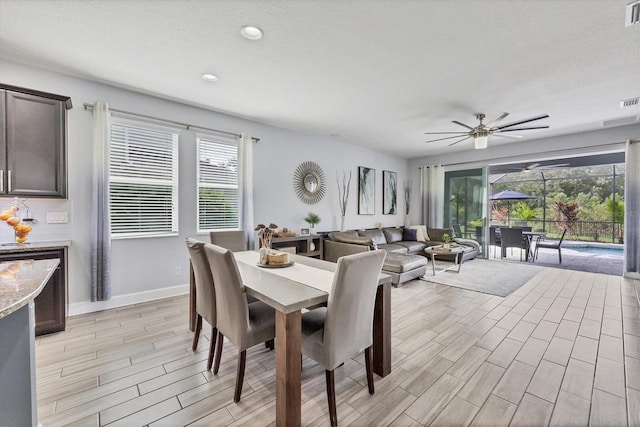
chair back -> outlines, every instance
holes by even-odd
[[[205,243],[191,238],[187,238],[186,243],[191,261],[195,280],[196,292],[196,312],[202,316],[211,326],[216,327],[216,299],[212,273],[206,256],[204,250]]]
[[[523,232],[531,232],[532,230],[532,226],[521,226],[523,227],[519,227],[517,228],[521,228]]]
[[[246,348],[246,339],[249,322],[248,317],[248,304],[244,287],[233,253],[229,250],[213,244],[205,244],[204,248],[211,270],[216,294],[217,324],[218,330],[238,348]]]
[[[499,245],[500,243],[500,237],[498,233],[499,229],[498,227],[493,227],[492,225],[489,230],[489,244],[492,245]]]
[[[564,238],[567,231],[567,228],[564,228],[563,232],[560,239],[558,243],[558,245],[559,247],[562,243]]]
[[[361,351],[373,344],[373,320],[375,301],[379,277],[386,253],[383,249],[345,256],[338,259],[337,266],[328,303],[324,327],[323,346],[326,353],[327,369],[332,370],[347,359],[356,355]]]
[[[521,228],[501,228],[501,247],[506,248],[510,247],[523,248],[523,236]]]
[[[452,227],[454,231],[454,237],[459,238],[463,238],[463,236],[460,225],[458,224],[453,224]]]
[[[229,231],[214,231],[210,232],[210,242],[213,244],[232,251],[232,252],[247,251],[247,241],[245,233],[243,230],[231,230]]]

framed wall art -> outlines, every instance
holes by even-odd
[[[375,214],[375,170],[367,167],[359,167],[358,170],[359,183],[358,188],[358,214],[365,215],[371,215]]]
[[[397,214],[397,173],[389,171],[383,171],[383,214],[389,214],[387,215]]]

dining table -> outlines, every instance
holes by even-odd
[[[532,262],[534,262],[533,255],[532,245],[534,237],[543,238],[547,235],[543,232],[535,231],[524,231],[522,232],[523,236],[527,239],[527,260],[532,259]]]
[[[234,254],[246,293],[274,308],[275,312],[276,402],[276,426],[301,426],[301,326],[302,310],[318,306],[327,302],[329,297],[337,264],[323,260],[291,254],[291,265],[285,268],[271,268],[259,265],[259,251],[241,251]],[[382,272],[378,279],[378,286],[375,303],[373,326],[373,371],[383,378],[391,372],[391,276]],[[190,284],[190,329],[195,330],[195,282],[192,274]]]

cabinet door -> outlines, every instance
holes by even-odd
[[[66,197],[65,117],[65,109],[62,101],[16,92],[6,91],[6,153],[5,194],[32,197]]]
[[[41,292],[34,300],[35,310],[35,334],[36,336],[65,330],[66,320],[66,276],[65,249],[58,250],[53,250],[25,252],[0,254],[0,261],[4,262],[9,261],[31,259],[37,260],[44,259],[53,259],[58,258],[61,262]]]

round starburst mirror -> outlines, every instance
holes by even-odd
[[[321,168],[316,162],[307,161],[300,164],[296,169],[294,173],[293,184],[295,192],[300,200],[307,204],[316,204],[323,198],[326,190],[326,186],[324,173]]]

